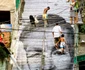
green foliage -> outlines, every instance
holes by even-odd
[[[84,33],[85,35],[85,24],[84,24],[80,26],[80,30],[79,31],[80,33]]]
[[[8,53],[4,50],[5,45],[3,43],[3,46],[0,42],[0,62],[1,60],[2,64],[6,57],[7,58],[8,57]]]

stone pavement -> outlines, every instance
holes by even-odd
[[[37,69],[39,70],[41,66],[41,58],[42,54],[41,56],[42,52],[43,40],[44,34],[44,30],[43,25],[44,27],[43,23],[38,23],[36,28],[34,27],[30,27],[30,24],[27,24],[25,28],[23,30],[21,34],[20,39],[24,44],[24,48],[26,52],[27,60],[28,67],[24,66],[23,68],[22,66],[22,69],[26,69],[31,70],[29,69],[33,70]],[[51,50],[54,45],[53,39],[51,31],[54,25],[55,25],[55,21],[56,22],[62,21],[57,19],[58,17],[59,19],[63,19],[64,20],[62,17],[56,16],[57,18],[54,19],[58,20],[57,21],[51,20],[49,23],[49,27],[46,28],[45,39],[46,37],[45,42],[45,66],[44,68],[48,70],[50,69],[57,70],[62,70],[60,69],[66,70],[66,68],[68,68],[73,65],[70,65],[70,62],[73,57],[72,49],[70,53],[72,54],[67,53],[66,55],[62,55],[60,56],[56,54],[57,55],[53,55],[53,53],[51,58],[50,54]],[[69,45],[69,48],[71,48],[73,44],[73,30],[71,26],[64,21],[61,23],[60,22],[60,26],[61,26],[64,33],[68,33],[66,34],[65,35],[65,36]],[[49,17],[50,19],[50,15],[52,18],[52,13],[51,15],[49,13]],[[24,65],[22,64],[24,63],[20,63],[21,64],[20,66]],[[63,60],[64,66],[62,63]],[[19,56],[23,56],[21,55],[23,54],[19,55]],[[41,17],[40,15],[38,18]],[[21,53],[22,53],[22,52],[20,49]],[[61,60],[59,59],[62,58]],[[62,69],[61,67],[62,65]]]
[[[24,11],[22,15],[22,19],[26,19],[22,21],[26,21],[21,24],[23,25],[20,25],[20,28],[24,30],[22,31],[20,31],[19,37],[20,41],[22,41],[24,45],[22,48],[24,50],[25,50],[26,55],[27,59],[27,63],[23,65],[23,63],[19,63],[19,64],[22,69],[23,70],[40,70],[41,66],[41,59],[43,40],[44,32],[43,34],[44,27],[43,29],[43,24],[41,23],[37,24],[37,26],[35,29],[34,27],[30,29],[30,24],[28,22],[30,21],[28,20],[29,18],[30,13],[32,15],[38,15],[36,16],[42,15],[43,11],[43,9],[49,5],[51,8],[52,9],[48,11],[48,14],[55,14],[61,16],[60,18],[58,17],[60,19],[63,17],[64,18],[63,20],[67,22],[62,22],[62,24],[60,24],[62,28],[64,33],[68,33],[66,34],[65,35],[65,36],[69,45],[69,48],[71,48],[70,53],[68,53],[65,55],[61,55],[61,56],[56,54],[55,56],[53,53],[51,58],[50,54],[51,50],[54,45],[53,40],[52,34],[51,31],[53,27],[55,24],[55,22],[59,22],[62,20],[55,19],[57,20],[55,21],[50,21],[49,19],[50,25],[49,23],[49,27],[46,28],[45,38],[46,36],[45,45],[45,67],[43,67],[47,70],[51,69],[54,70],[68,70],[69,67],[69,70],[72,70],[72,67],[70,67],[72,63],[73,53],[73,30],[71,26],[69,25],[71,24],[65,23],[68,22],[69,22],[69,4],[64,0],[28,0],[30,1],[26,0],[25,0]],[[19,48],[19,50],[17,50],[21,53],[17,55],[21,57],[23,52],[23,51],[22,52]],[[17,70],[17,68],[12,69],[15,70]],[[63,5],[63,9],[62,7]]]
[[[50,6],[50,11],[49,9],[48,14],[55,14],[60,16],[64,18],[66,21],[67,22],[69,23],[70,21],[70,17],[69,19],[70,14],[69,9],[70,11],[70,5],[67,1],[66,3],[66,0],[28,0],[30,1],[26,0],[25,0],[24,13],[23,11],[22,18],[25,19],[23,18],[28,19],[29,15],[38,15],[36,16],[41,15],[42,15],[43,11],[43,9],[47,7],[48,6]],[[80,15],[80,12],[78,16],[79,16],[79,22],[77,23],[82,23]]]

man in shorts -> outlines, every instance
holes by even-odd
[[[49,5],[48,7],[44,9],[42,17],[43,17],[44,23],[44,27],[46,27],[48,22],[47,21],[48,17],[47,19],[48,16],[47,15],[48,10],[50,10],[50,9]]]
[[[54,39],[55,46],[56,44],[59,40],[60,37],[62,33],[62,29],[61,28],[58,24],[57,22],[55,27],[54,25],[52,32]]]
[[[65,34],[62,34],[59,40],[56,44],[56,47],[60,41],[59,50],[57,51],[61,51],[59,52],[64,53],[64,50],[66,46],[66,41],[64,35]]]
[[[71,0],[70,5],[70,18],[71,24],[75,23],[74,24],[78,22],[78,8],[76,7],[77,3],[75,0]],[[73,23],[73,21],[74,21],[74,22]]]

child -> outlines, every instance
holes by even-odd
[[[58,43],[60,43],[59,47],[60,47],[59,51],[62,53],[64,53],[64,49],[66,45],[66,40],[65,42],[64,34],[62,34],[59,40],[56,44],[57,47]]]

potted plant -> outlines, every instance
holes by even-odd
[[[79,39],[80,43],[85,43],[85,24],[80,24],[78,28],[79,28]]]
[[[81,25],[80,26],[80,33],[81,33],[85,34],[85,24]]]
[[[2,62],[2,65],[6,57],[7,58],[8,58],[10,53],[9,52],[3,43],[0,43],[0,62]]]

